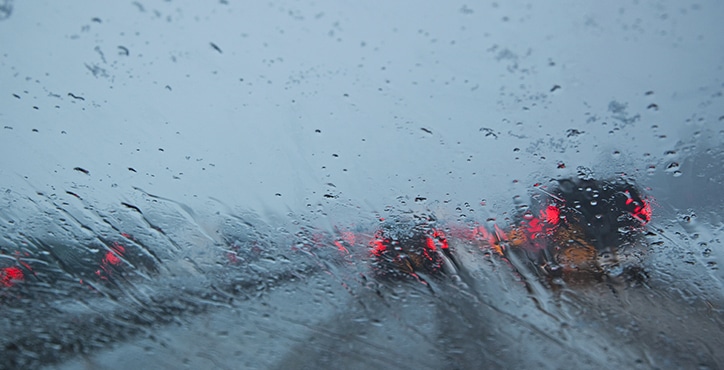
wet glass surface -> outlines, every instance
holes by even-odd
[[[30,2],[0,1],[0,368],[279,368],[722,368],[724,364],[722,242],[724,198],[724,46],[721,2],[641,1],[620,5],[560,1],[546,5],[522,1],[459,3],[298,1],[247,3],[234,1]]]

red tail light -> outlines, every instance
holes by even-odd
[[[5,287],[9,287],[13,286],[16,282],[24,280],[24,275],[21,269],[17,267],[13,266],[11,267],[4,268],[0,270],[0,285]]]

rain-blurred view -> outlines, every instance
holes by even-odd
[[[724,369],[724,230],[724,2],[659,0],[622,2],[576,1],[288,1],[244,2],[235,0],[39,1],[0,0],[0,369],[400,369],[565,368]]]

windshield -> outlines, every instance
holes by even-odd
[[[722,368],[722,257],[724,138],[722,2],[638,1],[623,5],[559,1],[548,4],[520,1],[459,3],[441,2],[196,2],[181,0],[30,2],[0,0],[0,344],[4,360],[0,368],[456,368],[569,367]]]

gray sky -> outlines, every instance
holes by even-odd
[[[712,0],[688,5],[674,1],[640,2],[623,6],[577,1],[542,4],[521,2],[451,3],[383,2],[360,4],[345,2],[200,3],[188,1],[88,2],[70,5],[51,2],[43,5],[15,2],[11,16],[0,22],[2,123],[13,128],[0,131],[2,186],[16,192],[76,188],[87,199],[110,204],[140,196],[134,187],[200,208],[212,197],[230,205],[257,210],[294,211],[345,204],[376,210],[400,197],[425,197],[431,201],[459,203],[495,200],[503,209],[514,195],[525,193],[537,181],[572,173],[581,165],[603,174],[625,171],[641,179],[650,165],[665,166],[663,154],[701,128],[716,132],[720,124],[724,41],[718,37],[723,4]],[[72,169],[77,166],[90,170],[90,177]],[[568,135],[571,128],[583,134]]]

